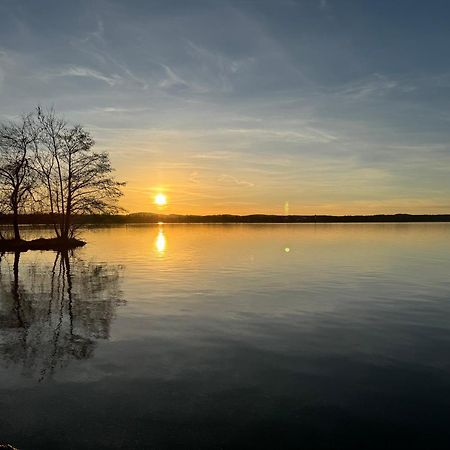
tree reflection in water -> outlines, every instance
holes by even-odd
[[[56,254],[53,264],[34,264],[23,267],[20,263],[21,254],[17,252],[13,255],[0,255],[0,356],[8,365],[13,364],[21,365],[26,375],[36,377],[40,380],[51,377],[58,368],[62,368],[72,360],[88,359],[92,356],[98,340],[108,339],[112,322],[117,306],[123,303],[120,287],[120,267],[103,264],[87,263],[66,252]]]

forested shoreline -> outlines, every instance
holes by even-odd
[[[450,214],[420,215],[403,214],[387,215],[349,215],[341,216],[319,215],[288,215],[290,216],[257,214],[249,215],[232,215],[228,214],[214,215],[187,215],[167,214],[137,213],[133,214],[75,215],[71,217],[74,225],[117,224],[162,223],[397,223],[420,222],[450,222]],[[29,214],[17,216],[20,225],[53,225],[55,217],[50,214]],[[0,215],[0,225],[13,225],[13,215]]]

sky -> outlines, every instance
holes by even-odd
[[[117,179],[128,182],[120,204],[130,212],[142,211],[187,214],[232,213],[315,214],[450,213],[450,26],[450,2],[437,0],[127,0],[0,0],[0,120],[11,120],[39,105],[52,106],[70,122],[80,123],[92,132],[98,150],[109,151]],[[168,196],[168,206],[158,208],[152,200],[159,191]]]

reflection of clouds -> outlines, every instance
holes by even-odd
[[[72,360],[88,359],[92,356],[98,339],[108,339],[111,325],[117,306],[122,302],[120,288],[120,267],[103,264],[93,264],[71,257],[67,253],[57,254],[52,266],[40,262],[27,267],[19,264],[21,254],[15,253],[11,267],[9,255],[0,260],[0,348],[0,358],[9,365],[14,364],[22,366],[25,373],[41,380],[52,375],[58,368],[62,368]]]

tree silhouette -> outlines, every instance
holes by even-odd
[[[77,227],[73,217],[88,214],[105,214],[116,213],[121,210],[116,204],[122,194],[121,187],[125,184],[115,180],[109,156],[106,152],[93,151],[94,141],[90,134],[80,125],[70,125],[63,119],[57,116],[53,109],[47,110],[38,107],[34,112],[23,117],[20,121],[0,125],[0,212],[10,213],[13,217],[14,238],[20,241],[19,213],[24,212],[50,213],[57,238],[67,240],[73,237]]]
[[[93,151],[94,141],[88,132],[79,125],[69,126],[66,121],[57,117],[53,110],[44,111],[38,107],[36,113],[40,131],[37,147],[35,153],[35,169],[39,176],[48,208],[52,215],[59,217],[55,223],[55,231],[58,237],[65,239],[72,238],[76,227],[72,219],[74,215],[99,213],[104,214],[118,212],[117,200],[122,195],[121,188],[124,184],[117,181],[110,175],[113,170],[107,153]]]
[[[19,213],[23,210],[32,193],[33,188],[36,186],[36,173],[32,167],[32,155],[37,143],[37,132],[33,124],[33,119],[32,115],[28,115],[21,118],[18,123],[0,124],[0,204],[4,212],[8,212],[13,214],[13,219],[14,239],[20,240],[20,232],[18,218]]]

